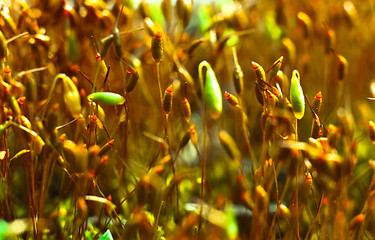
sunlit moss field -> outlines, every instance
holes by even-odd
[[[269,0],[220,1],[166,0],[157,1],[97,0],[19,0],[0,2],[0,239],[234,239],[373,239],[375,235],[375,113],[375,1]]]

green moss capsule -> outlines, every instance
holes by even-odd
[[[110,92],[97,92],[89,95],[87,98],[90,101],[95,101],[101,103],[103,103],[109,105],[120,105],[124,103],[125,101],[124,97],[118,94]]]
[[[106,38],[101,40],[101,44],[100,55],[103,60],[106,56],[108,52],[109,47],[113,41],[113,36],[112,36],[108,38]]]
[[[291,102],[294,115],[297,119],[302,119],[304,115],[305,111],[305,101],[303,92],[302,88],[300,84],[300,76],[298,71],[294,69],[293,74],[291,79],[290,94],[290,100]]]
[[[119,34],[119,32],[118,28],[115,28],[113,35],[115,50],[116,54],[118,58],[122,58],[123,52],[122,48],[121,41]]]
[[[156,62],[160,62],[162,60],[163,54],[163,40],[161,31],[158,31],[153,37],[151,47],[152,55],[154,59]]]
[[[203,87],[204,78],[203,77],[203,67],[206,67],[207,71],[206,72],[204,89],[203,92],[208,113],[210,117],[214,119],[218,119],[220,116],[222,112],[222,96],[221,89],[218,82],[215,74],[211,66],[208,62],[204,61],[202,61],[199,65],[199,76],[201,83],[201,87]]]

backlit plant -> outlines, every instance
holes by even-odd
[[[323,2],[273,1],[254,2],[230,0],[206,3],[185,0],[139,1],[35,1],[3,1],[0,5],[0,239],[330,239],[372,239],[375,235],[375,161],[375,117],[374,113],[375,87],[372,53],[374,49],[373,7],[369,1],[364,3],[327,1]]]

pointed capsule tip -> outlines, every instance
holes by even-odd
[[[172,93],[173,91],[173,89],[172,84],[165,90],[169,93]]]
[[[319,100],[322,99],[322,95],[320,91],[316,94],[315,98]]]
[[[160,30],[156,32],[155,37],[156,38],[161,39],[162,38],[162,34]]]
[[[251,63],[255,71],[256,70],[259,68],[259,64],[253,61]]]

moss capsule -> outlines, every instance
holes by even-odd
[[[100,53],[97,53],[96,56],[97,63],[99,64],[99,71],[100,75],[104,78],[106,75],[108,70],[105,62],[101,57]]]
[[[240,152],[236,143],[234,139],[224,130],[220,130],[219,135],[219,139],[222,145],[232,160],[239,160],[240,156]]]
[[[290,220],[291,216],[291,212],[288,207],[282,204],[281,203],[278,207],[278,210],[282,218],[288,221]]]
[[[239,64],[236,50],[233,48],[234,61],[234,65],[232,75],[233,81],[237,94],[242,94],[243,88],[243,72],[240,65]]]
[[[253,61],[251,63],[254,69],[256,75],[257,85],[258,83],[261,87],[265,87],[265,85],[263,81],[266,81],[266,77],[265,72],[262,66],[257,63]]]
[[[172,18],[172,4],[171,0],[163,0],[161,4],[162,11],[165,19],[167,21],[165,22],[170,22]]]
[[[177,14],[178,18],[182,25],[184,29],[186,28],[189,23],[192,13],[192,1],[190,0],[177,0],[176,4]]]
[[[346,58],[341,55],[338,55],[338,81],[341,82],[342,82],[346,75],[347,75],[348,67],[348,63],[346,59]]]
[[[137,83],[139,79],[139,75],[138,71],[137,71],[133,68],[127,68],[127,71],[130,75],[126,88],[126,92],[128,92],[128,93],[132,91],[133,91],[133,90]]]
[[[313,121],[311,133],[310,137],[316,139],[321,137],[323,132],[323,126],[320,121],[319,118],[320,117],[316,117]]]
[[[87,97],[89,101],[95,101],[101,103],[103,103],[109,105],[120,105],[124,103],[125,101],[124,97],[118,94],[110,92],[97,92],[91,94]]]
[[[106,56],[108,52],[109,47],[113,41],[113,36],[112,36],[108,38],[106,38],[101,40],[101,45],[100,54],[102,59],[104,59]]]
[[[226,91],[225,92],[225,98],[228,102],[229,103],[234,106],[237,106],[238,105],[238,101],[237,97],[234,96]]]
[[[374,145],[375,143],[375,123],[373,121],[369,121],[369,134],[370,140],[371,140]]]
[[[281,68],[283,60],[283,56],[282,56],[274,62],[273,67],[270,74],[270,79],[271,79],[275,78],[278,73],[278,72]]]
[[[262,186],[258,185],[255,190],[255,205],[257,210],[260,213],[264,211],[268,208],[268,195],[264,188]]]
[[[206,67],[207,71],[206,70],[205,83],[203,93],[205,98],[207,110],[210,117],[214,119],[218,119],[220,116],[222,112],[222,96],[221,89],[218,82],[215,74],[211,66],[208,62],[204,61],[202,61],[199,65],[199,77],[202,84],[202,86],[204,81],[203,78],[203,67]]]
[[[186,146],[189,141],[191,137],[191,133],[190,129],[188,129],[183,136],[179,144],[178,149],[182,149],[185,145]]]
[[[302,119],[304,115],[305,111],[305,101],[303,92],[302,88],[300,84],[300,76],[298,71],[294,69],[293,74],[291,79],[290,94],[290,98],[293,110],[294,116],[298,119]]]
[[[75,118],[79,116],[81,112],[82,106],[81,108],[80,96],[79,92],[76,86],[70,77],[69,77],[64,74],[65,76],[62,77],[62,80],[64,88],[64,99],[66,106],[70,112]]]
[[[186,121],[189,122],[191,117],[191,109],[190,104],[187,98],[185,97],[184,96],[183,103],[183,114]]]
[[[190,133],[190,139],[194,146],[197,147],[198,145],[198,137],[197,133],[195,129],[195,124],[193,124],[189,127]]]
[[[311,106],[313,110],[314,110],[316,114],[319,114],[322,102],[322,96],[321,92],[318,92],[315,96],[313,101],[312,102]]]
[[[156,62],[160,62],[162,60],[163,54],[163,40],[161,31],[158,31],[153,37],[151,47],[152,55],[154,59]]]
[[[163,109],[164,113],[168,115],[171,111],[172,107],[173,95],[173,89],[171,84],[165,91],[164,93],[163,102]]]
[[[301,25],[303,29],[303,34],[304,38],[308,38],[311,35],[312,31],[312,21],[310,17],[305,13],[301,12],[298,12],[297,16],[298,20]]]
[[[123,52],[121,42],[120,35],[119,37],[119,32],[118,28],[115,28],[113,35],[113,37],[115,49],[116,54],[118,58],[122,58]]]

